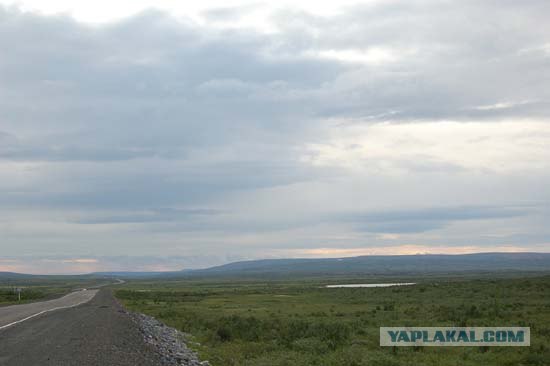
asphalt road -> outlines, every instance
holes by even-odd
[[[0,329],[1,329],[11,326],[15,323],[19,322],[42,313],[73,306],[86,302],[94,297],[98,290],[83,290],[81,291],[73,292],[63,297],[47,301],[38,302],[25,304],[0,307]]]
[[[78,296],[93,296],[91,300],[80,305],[48,312],[0,330],[0,365],[21,366],[108,366],[112,365],[117,366],[160,366],[160,361],[157,355],[144,343],[136,325],[122,309],[108,289],[100,289],[94,297],[92,293]]]

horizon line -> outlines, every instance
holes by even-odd
[[[550,251],[497,251],[493,252],[479,252],[457,253],[426,253],[404,254],[372,254],[356,255],[333,257],[289,257],[267,258],[248,259],[229,262],[217,265],[197,268],[186,268],[171,270],[112,270],[85,272],[63,273],[39,273],[23,272],[5,271],[0,269],[0,274],[28,275],[29,276],[82,276],[98,274],[121,273],[174,273],[179,272],[204,270],[236,263],[277,260],[336,260],[349,258],[370,257],[396,257],[433,256],[459,256],[478,255],[512,254],[510,255],[525,254],[550,254]]]

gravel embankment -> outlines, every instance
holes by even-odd
[[[128,313],[137,324],[145,342],[153,348],[160,357],[163,365],[168,366],[180,365],[189,366],[209,366],[209,361],[200,361],[196,353],[187,347],[185,334],[173,328],[169,327],[152,317],[139,313]]]

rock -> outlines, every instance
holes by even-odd
[[[185,343],[188,335],[181,332],[176,329],[169,327],[152,317],[138,313],[130,313],[131,318],[137,323],[146,343],[152,346],[155,351],[159,354],[164,366],[180,365],[187,366],[210,366],[209,361],[200,361],[196,353],[189,349]]]

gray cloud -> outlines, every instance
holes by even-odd
[[[457,207],[434,207],[421,209],[407,210],[393,210],[374,212],[354,213],[342,214],[337,217],[341,221],[354,223],[357,228],[368,232],[383,233],[419,233],[431,230],[440,229],[454,222],[459,221],[502,219],[519,217],[537,213],[538,209],[536,206],[519,207],[515,206],[508,207],[504,206],[461,206]]]
[[[495,246],[502,237],[516,244],[541,245],[550,241],[542,212],[523,203],[548,201],[548,130],[544,127],[550,115],[550,28],[545,26],[550,5],[545,1],[466,1],[453,3],[397,1],[344,7],[337,15],[321,16],[286,8],[270,16],[277,33],[221,25],[235,22],[256,7],[216,9],[202,13],[203,23],[153,10],[107,24],[88,25],[63,15],[48,16],[0,6],[0,75],[0,230],[6,255],[26,253],[114,256],[130,253],[137,256],[159,251],[208,258],[211,250],[224,256],[248,254],[261,256],[274,249],[331,246],[388,245],[376,233],[399,233],[409,243]],[[450,151],[460,148],[461,158],[452,160],[425,141],[400,154],[400,147],[412,142],[414,133],[404,130],[401,142],[384,140],[393,130],[379,132],[380,141],[350,141],[348,149],[340,148],[356,126],[416,126],[448,120],[494,127],[461,132],[473,138],[464,143],[447,136]],[[491,136],[508,127],[495,122],[525,123],[526,131],[520,136],[515,128],[508,135]],[[486,169],[491,163],[503,169]],[[417,134],[435,133],[428,128]],[[466,229],[454,233],[454,225]]]
[[[288,31],[284,35],[289,42],[282,42],[282,50],[290,53],[302,50],[333,50],[381,48],[394,53],[396,59],[383,65],[368,65],[343,74],[335,84],[343,97],[324,112],[329,115],[346,113],[356,116],[378,115],[390,111],[398,111],[389,119],[442,118],[465,119],[473,117],[487,119],[515,116],[548,116],[550,98],[544,84],[548,81],[549,55],[545,50],[550,36],[548,27],[530,26],[544,23],[549,10],[548,3],[543,1],[533,1],[522,3],[483,1],[469,1],[452,4],[426,1],[413,2],[380,2],[373,5],[359,5],[334,17],[321,17],[299,12],[283,12],[276,17],[279,26]],[[518,106],[507,110],[476,110],[469,107],[507,102],[520,103],[527,100],[536,102],[531,105]]]
[[[210,9],[202,12],[201,16],[209,20],[216,21],[236,21],[244,15],[249,13],[254,10],[259,8],[259,4],[249,4],[245,5],[229,7],[226,7]]]
[[[142,158],[152,158],[162,156],[168,157],[175,156],[175,152],[165,152],[152,149],[128,148],[93,147],[73,146],[68,145],[60,147],[52,146],[30,146],[28,147],[22,146],[6,144],[0,147],[0,159],[22,161],[107,161],[128,160]]]
[[[108,208],[114,209],[118,208],[147,209],[151,207],[165,206],[169,207],[180,204],[198,204],[217,200],[226,194],[287,185],[329,176],[332,170],[320,171],[300,164],[294,161],[250,161],[195,164],[175,161],[171,163],[162,160],[146,161],[136,165],[134,169],[125,169],[126,161],[118,162],[118,166],[106,168],[101,163],[79,166],[63,167],[44,177],[37,184],[41,185],[53,180],[63,181],[64,188],[56,187],[45,187],[24,195],[14,194],[7,194],[0,197],[0,202],[9,205],[15,204],[32,205],[40,207],[65,207]]]
[[[218,215],[223,212],[219,210],[202,208],[187,209],[161,208],[143,210],[142,212],[124,215],[89,217],[77,220],[75,221],[80,224],[109,224],[132,223],[148,223],[165,222],[180,221],[184,220],[188,221],[194,218],[206,217],[214,215]]]

